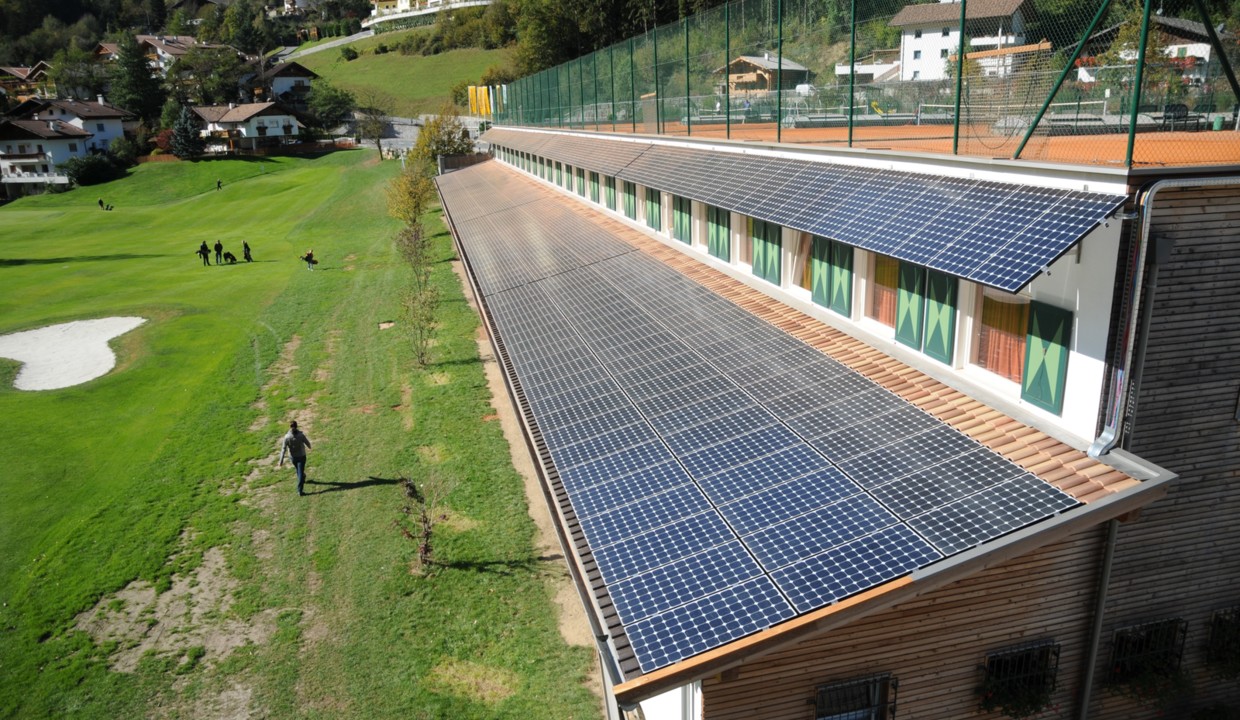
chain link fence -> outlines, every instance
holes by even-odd
[[[766,142],[795,143],[1119,166],[1218,164],[1240,162],[1240,88],[1235,73],[1240,46],[1202,1],[1178,17],[1164,16],[1150,4],[1132,0],[1088,0],[1079,4],[1046,0],[977,0],[909,5],[897,0],[736,0],[517,81],[505,88],[499,124]]]

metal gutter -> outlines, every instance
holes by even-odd
[[[1133,299],[1126,323],[1124,353],[1120,367],[1113,372],[1108,390],[1107,424],[1088,450],[1089,457],[1098,458],[1110,452],[1125,439],[1123,426],[1128,418],[1130,401],[1138,392],[1148,336],[1148,327],[1151,320],[1151,310],[1159,265],[1167,260],[1173,246],[1163,245],[1158,248],[1152,263],[1148,263],[1148,248],[1154,203],[1157,195],[1162,189],[1173,188],[1240,185],[1240,175],[1218,177],[1161,179],[1137,192],[1138,216],[1140,220],[1136,263],[1129,273],[1133,278]],[[1146,264],[1151,264],[1148,286],[1145,278]]]
[[[1117,541],[1119,523],[1118,519],[1111,519],[1108,523],[1108,527],[1102,559],[1088,649],[1085,661],[1077,716],[1078,720],[1087,720],[1091,698],[1104,621],[1106,603],[1109,595],[1109,586]]]

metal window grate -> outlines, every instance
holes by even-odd
[[[898,681],[891,674],[887,673],[826,684],[817,687],[814,700],[816,720],[892,720],[895,716]]]
[[[1047,640],[1007,648],[987,654],[982,683],[978,690],[980,708],[989,712],[1000,712],[1011,717],[1026,717],[1041,711],[1050,705],[1056,685],[1061,645]]]
[[[1240,605],[1215,611],[1211,619],[1210,634],[1206,652],[1206,661],[1216,673],[1223,677],[1232,678],[1240,676]]]
[[[1109,681],[1113,684],[1129,683],[1144,676],[1153,675],[1169,676],[1179,672],[1187,631],[1187,622],[1179,617],[1116,629],[1113,639]]]

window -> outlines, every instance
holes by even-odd
[[[98,123],[96,124],[97,130],[98,132],[102,132],[105,131],[105,127],[104,123]]]
[[[636,187],[635,183],[624,181],[622,186],[624,211],[625,216],[635,221],[637,217],[636,192]]]
[[[943,27],[942,30],[942,37],[949,37],[950,35],[950,27]]]
[[[777,285],[781,284],[781,228],[776,224],[750,218],[751,228],[750,234],[752,245],[752,270],[754,275],[773,284]]]
[[[599,174],[596,172],[589,172],[589,197],[592,202],[597,203],[600,201],[600,197]]]
[[[916,80],[919,79],[920,75],[920,71],[915,70],[912,75],[912,79]]]
[[[894,718],[898,681],[888,673],[874,676],[821,685],[816,688],[814,703],[816,720],[887,720]]]
[[[585,197],[587,193],[585,169],[580,167],[576,169],[577,188],[577,192],[580,196]]]
[[[895,327],[897,290],[899,275],[899,261],[886,256],[875,255],[871,271],[866,311],[868,317],[890,327]]]
[[[1062,413],[1073,320],[1073,312],[1031,300],[1024,361],[1024,373],[1021,398],[1041,408],[1057,414]]]
[[[691,243],[692,239],[691,234],[691,200],[678,196],[673,196],[673,236],[675,239],[685,243]]]
[[[898,267],[895,324],[895,337],[898,342],[918,350],[921,350],[923,323],[925,268],[906,262],[900,261]]]
[[[1051,705],[1052,698],[1056,685],[1060,648],[1058,644],[1049,641],[1030,645],[1013,647],[987,655],[982,682],[978,689],[980,709],[986,712],[995,712],[1011,717],[1020,718],[1033,716]]]
[[[946,48],[944,48],[940,50],[940,57],[943,59],[947,59],[949,56],[949,50]]]
[[[707,248],[710,255],[726,262],[730,262],[731,239],[730,234],[730,212],[721,208],[713,206],[707,206],[706,210],[707,222]]]
[[[811,258],[812,238],[809,233],[799,233],[798,242],[793,265],[793,279],[797,286],[807,290],[811,290],[812,284],[812,265]]]
[[[616,179],[611,176],[604,176],[604,198],[606,207],[611,210],[616,210]]]
[[[915,50],[913,54],[913,60],[917,60],[921,59],[922,54],[922,50]]]
[[[913,37],[916,39],[920,39],[922,36],[922,30],[918,29],[914,31]]]
[[[1216,675],[1224,679],[1234,679],[1240,676],[1240,605],[1216,611],[1211,618],[1210,635],[1206,651],[1206,661]]]
[[[563,169],[561,163],[557,160],[554,165],[555,171],[555,181],[556,185],[563,185]]]
[[[902,261],[899,264],[896,304],[895,336],[897,341],[950,365],[953,357],[957,282],[954,277]]]
[[[1116,629],[1113,636],[1110,671],[1107,683],[1118,692],[1129,694],[1142,701],[1165,699],[1184,679],[1181,664],[1188,623],[1182,619],[1174,618]]]
[[[814,236],[811,252],[811,294],[814,302],[847,317],[851,317],[853,250],[851,246],[836,242],[820,236]]]
[[[982,292],[981,317],[976,345],[977,350],[976,365],[1015,382],[1021,382],[1023,374],[1023,360],[1025,352],[1026,330],[1028,326],[1029,304],[1027,298],[985,288]]]
[[[662,231],[661,220],[661,194],[659,190],[652,188],[645,188],[645,218],[647,226],[657,231]]]
[[[72,152],[77,153],[78,149],[77,143],[69,143],[69,151]]]

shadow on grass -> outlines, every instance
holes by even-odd
[[[123,260],[141,259],[163,257],[171,257],[167,254],[115,254],[111,255],[90,255],[67,257],[41,258],[0,258],[0,267],[12,267],[24,265],[37,265],[60,264],[76,262]]]
[[[440,568],[503,575],[510,575],[516,572],[529,573],[542,571],[541,563],[561,561],[565,558],[559,553],[551,555],[544,555],[533,559],[515,560],[487,560],[434,562],[433,564]]]
[[[365,480],[350,482],[330,482],[307,479],[305,483],[307,487],[313,485],[323,488],[313,491],[308,491],[306,495],[312,495],[377,486],[399,484],[403,480],[399,478],[381,478],[370,476]]]

